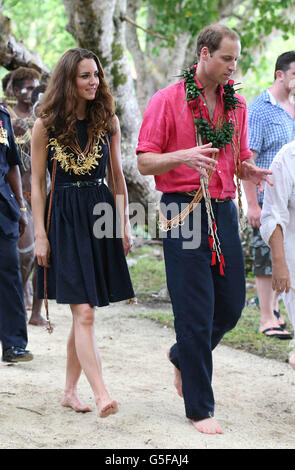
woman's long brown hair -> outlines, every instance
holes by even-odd
[[[78,63],[84,59],[93,59],[96,63],[98,71],[99,81],[99,85],[96,94],[95,99],[87,101],[86,116],[88,123],[88,136],[98,135],[105,130],[112,135],[115,131],[115,127],[113,118],[115,111],[114,101],[105,79],[103,69],[97,56],[92,52],[85,49],[75,48],[65,52],[59,60],[53,72],[46,90],[42,98],[41,104],[38,110],[38,116],[41,117],[48,134],[54,132],[54,136],[64,145],[70,145],[76,137],[76,111],[78,103],[76,81]]]

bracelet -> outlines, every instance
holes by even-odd
[[[25,207],[20,207],[20,211],[25,212],[27,211],[27,208]]]

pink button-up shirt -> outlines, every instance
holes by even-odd
[[[139,136],[136,152],[167,153],[196,146],[196,140],[194,122],[193,109],[196,117],[201,117],[195,101],[189,103],[184,101],[185,95],[184,80],[181,81],[157,92],[151,99],[145,112]],[[230,143],[224,148],[220,149],[217,167],[210,181],[209,190],[212,198],[224,198],[228,197],[235,198],[236,187],[234,182],[235,164]],[[181,165],[161,175],[155,175],[156,189],[166,193],[182,191],[191,191],[200,187],[200,173],[182,164]],[[248,142],[248,124],[246,102],[242,96],[236,95],[240,102],[236,112],[239,130],[240,148],[240,161],[253,157]],[[221,85],[213,118],[213,123],[217,121],[223,101],[220,95],[224,93]],[[209,119],[209,112],[202,99],[198,99],[202,115],[205,119]],[[203,86],[197,81],[200,87]]]

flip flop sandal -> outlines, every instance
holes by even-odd
[[[290,340],[293,339],[293,335],[291,334],[273,333],[275,334],[270,335],[266,334],[267,332],[272,331],[276,331],[281,332],[285,330],[281,327],[271,327],[273,328],[268,328],[262,331],[261,334],[263,334],[269,338],[286,339]]]
[[[280,311],[273,310],[273,312],[277,319],[280,319],[281,318]],[[280,324],[280,325],[283,329],[286,328],[286,322],[282,323],[284,324]]]

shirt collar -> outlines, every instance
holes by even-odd
[[[269,89],[265,90],[267,91],[267,93],[269,100],[272,103],[270,104],[277,105],[278,105],[278,103],[274,96],[273,95],[270,91]]]
[[[263,97],[264,101],[268,102],[275,106],[280,106],[280,105],[272,94],[269,89],[265,89],[263,92]]]

